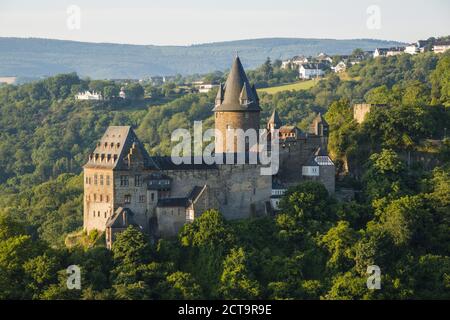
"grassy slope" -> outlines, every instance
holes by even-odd
[[[305,81],[300,81],[295,83],[284,85],[273,87],[258,89],[258,92],[264,92],[270,94],[274,94],[283,91],[288,91],[295,90],[293,91],[301,90],[305,90],[309,89],[314,86],[317,82],[317,80],[309,80]]]

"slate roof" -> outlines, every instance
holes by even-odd
[[[239,58],[237,56],[234,61],[225,84],[220,86],[216,99],[216,105],[213,111],[217,112],[230,111],[247,111],[258,112],[261,110],[259,106],[259,99],[255,87],[250,85],[249,81]]]
[[[133,219],[134,213],[128,208],[119,207],[111,217],[109,217],[106,223],[106,227],[115,228],[125,228],[129,226],[130,225],[137,225]]]
[[[275,124],[275,128],[280,128],[282,125],[282,123],[277,111],[275,110],[274,110],[268,122],[268,124]]]
[[[322,63],[305,63],[301,65],[304,69],[315,70],[317,69],[322,70],[326,68],[326,67],[327,66]]]
[[[194,186],[192,190],[190,191],[186,197],[182,197],[164,198],[158,200],[157,206],[160,207],[179,207],[186,208],[190,206],[191,204],[196,202],[199,197],[206,189],[206,185],[202,186]]]
[[[89,168],[125,169],[126,169],[126,159],[130,154],[138,152],[142,155],[145,168],[157,169],[156,165],[149,156],[143,145],[138,138],[130,126],[109,126],[98,143],[95,149],[90,155],[88,161],[84,167]]]

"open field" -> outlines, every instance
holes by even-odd
[[[293,91],[301,90],[305,90],[309,89],[314,86],[317,82],[317,80],[307,80],[305,81],[301,81],[291,84],[284,85],[273,87],[266,88],[262,88],[257,90],[259,92],[263,92],[271,94],[274,94],[278,92],[284,91],[288,91],[295,90]]]

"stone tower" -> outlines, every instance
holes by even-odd
[[[233,64],[225,85],[221,84],[218,92],[216,98],[214,111],[215,115],[215,128],[221,133],[222,141],[216,135],[215,150],[216,153],[225,153],[242,152],[251,150],[254,146],[249,144],[249,141],[246,136],[245,142],[238,143],[236,136],[227,136],[227,132],[231,129],[241,129],[245,132],[249,129],[255,129],[258,135],[260,116],[260,112],[259,99],[255,87],[250,85],[240,60],[237,56]]]
[[[89,231],[95,229],[104,232],[108,221],[119,207],[127,208],[135,212],[146,212],[147,206],[147,188],[141,173],[144,169],[151,170],[157,170],[156,164],[151,160],[142,144],[138,139],[131,127],[127,126],[110,126],[100,140],[84,167],[84,230]],[[136,216],[135,221],[145,229],[150,217]]]

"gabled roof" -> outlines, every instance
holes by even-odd
[[[323,149],[319,147],[314,154],[316,156],[328,156],[327,152]]]
[[[188,194],[187,198],[194,204],[205,191],[207,187],[206,185],[202,186],[194,186],[190,193]]]
[[[305,68],[303,69],[314,70],[318,69],[321,70],[327,68],[325,67],[327,66],[322,63],[305,63],[300,66],[301,67]]]
[[[134,220],[133,217],[134,215],[132,211],[128,208],[119,207],[111,217],[109,217],[106,223],[106,227],[115,228],[125,228],[129,226],[130,225],[137,225]]]
[[[186,197],[179,197],[167,198],[159,199],[157,205],[157,207],[179,207],[186,208],[195,203],[205,191],[207,187],[206,185],[202,186],[194,186],[192,190],[190,191]]]
[[[95,149],[90,155],[88,161],[84,167],[89,168],[127,169],[128,160],[134,157],[136,161],[142,162],[142,165],[147,168],[157,169],[156,164],[152,161],[144,147],[130,126],[109,126],[98,143]]]
[[[237,56],[234,61],[227,79],[225,85],[220,87],[216,99],[216,105],[214,109],[215,112],[219,111],[260,111],[258,96],[254,86],[251,86],[245,72],[240,60]]]

